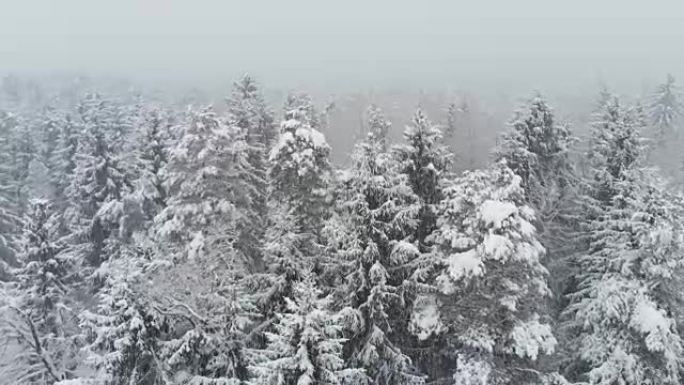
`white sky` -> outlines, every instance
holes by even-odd
[[[684,5],[681,1],[587,0],[410,1],[402,0],[251,0],[0,0],[0,71],[76,70],[148,78],[206,82],[223,81],[245,71],[253,72],[266,83],[288,86],[309,83],[349,86],[374,84],[391,85],[484,84],[519,84],[528,87],[567,87],[582,81],[630,82],[636,87],[645,79],[662,77],[666,71],[684,76]]]

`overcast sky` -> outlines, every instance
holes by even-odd
[[[435,86],[449,84],[454,86],[483,84],[549,88],[601,81],[639,87],[645,80],[663,77],[666,72],[684,75],[684,6],[680,1],[646,0],[499,1],[383,0],[249,0],[0,0],[0,71],[31,71],[74,70],[142,78],[197,82],[203,84],[232,78],[249,70],[271,86],[293,86],[311,84],[350,87],[382,85]]]

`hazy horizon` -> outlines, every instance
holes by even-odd
[[[255,75],[263,84],[275,88],[310,88],[341,92],[378,88],[441,89],[477,89],[482,92],[521,92],[531,89],[568,92],[602,82],[625,92],[642,92],[645,86],[663,78],[665,73],[684,74],[684,54],[675,48],[684,33],[682,14],[672,10],[684,10],[673,1],[640,2],[632,1],[577,1],[570,3],[535,1],[510,2],[502,1],[465,2],[363,1],[356,0],[337,3],[316,1],[218,1],[126,0],[114,2],[75,0],[28,0],[7,5],[0,16],[0,71],[4,73],[41,73],[70,72],[122,77],[153,84],[195,86],[204,88],[223,87],[244,71]]]

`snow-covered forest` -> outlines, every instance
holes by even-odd
[[[580,137],[545,96],[534,91],[510,115],[483,166],[474,168],[466,151],[473,141],[471,109],[459,99],[446,103],[437,117],[417,108],[403,127],[395,127],[377,105],[366,106],[363,122],[345,132],[361,132],[346,162],[331,161],[330,110],[304,93],[291,93],[278,105],[265,102],[262,85],[248,75],[238,79],[215,105],[166,103],[140,93],[88,91],[36,96],[31,88],[5,78],[0,119],[0,383],[52,385],[384,385],[589,384],[604,385],[681,384],[684,371],[684,199],[675,180],[663,176],[679,173],[683,159],[664,149],[681,144],[683,99],[672,75],[642,100],[620,98],[604,88],[587,97],[594,106]]]

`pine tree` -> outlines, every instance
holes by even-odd
[[[453,102],[449,103],[446,109],[446,115],[443,126],[444,142],[452,152],[459,154],[457,159],[453,164],[463,169],[470,169],[474,167],[473,162],[474,131],[473,122],[471,118],[471,108],[465,95],[459,103]],[[466,159],[461,158],[460,154],[467,154]],[[459,161],[465,160],[468,163],[461,165]]]
[[[58,226],[59,222],[58,215],[53,211],[47,201],[37,200],[30,203],[27,211],[19,258],[21,265],[14,273],[15,279],[7,294],[7,305],[2,308],[2,337],[4,345],[11,346],[17,344],[20,350],[7,365],[3,372],[8,383],[40,383],[53,384],[58,381],[74,377],[78,362],[77,326],[74,322],[76,310],[71,291],[74,284],[74,271],[76,263],[67,253],[63,253],[65,246],[59,239]]]
[[[391,129],[391,123],[380,108],[375,105],[371,105],[367,111],[367,122],[368,132],[373,134],[376,139],[380,141],[381,145],[381,149],[384,153],[389,147],[389,133]]]
[[[465,124],[467,123],[466,118],[470,110],[467,100],[464,97],[463,100],[458,104],[454,102],[449,103],[446,109],[446,117],[444,135],[444,140],[448,143],[453,141],[459,131],[463,129]]]
[[[323,134],[316,129],[316,120],[310,100],[306,97],[290,97],[287,102],[285,116],[281,126],[279,138],[275,146],[271,149],[269,158],[271,165],[268,173],[271,183],[271,199],[278,204],[284,206],[288,213],[292,215],[297,227],[306,233],[317,234],[326,215],[328,190],[331,176],[331,166],[329,160],[330,149]]]
[[[418,224],[417,219],[420,208],[417,196],[413,193],[407,175],[400,173],[391,155],[383,151],[384,142],[371,132],[366,140],[357,146],[353,155],[354,163],[353,167],[341,182],[343,186],[338,198],[339,204],[338,211],[325,227],[329,243],[343,264],[341,271],[346,275],[340,307],[345,307],[345,331],[350,336],[345,348],[345,360],[351,367],[364,369],[367,377],[366,382],[374,384],[421,384],[425,380],[416,370],[411,360],[392,339],[402,330],[407,310],[412,305],[406,301],[404,282],[410,277],[412,264],[419,256],[418,248],[411,241],[411,236]]]
[[[240,240],[238,247],[259,265],[261,261],[261,244],[267,224],[268,209],[267,202],[268,188],[266,175],[268,168],[268,152],[274,141],[277,134],[272,115],[265,103],[255,81],[247,75],[235,83],[232,94],[228,101],[228,123],[243,130],[250,147],[248,159],[253,177],[248,182],[252,184],[252,209],[256,214],[250,218],[241,231]]]
[[[624,110],[614,98],[605,108],[603,119],[595,124],[591,148],[592,172],[591,190],[585,200],[594,203],[587,217],[589,245],[586,251],[576,257],[580,268],[578,289],[570,296],[572,301],[567,310],[568,326],[578,337],[575,341],[576,351],[573,363],[567,370],[569,379],[581,379],[593,384],[635,384],[646,383],[663,384],[678,383],[681,370],[682,343],[672,315],[681,304],[676,288],[680,286],[676,278],[682,262],[680,249],[682,245],[680,223],[677,218],[681,209],[681,200],[666,193],[663,184],[653,172],[643,167],[644,145],[639,133],[645,124],[638,109]]]
[[[250,299],[241,282],[245,272],[240,269],[236,251],[223,246],[218,249],[174,266],[160,275],[160,279],[155,280],[155,300],[156,306],[166,313],[168,334],[160,343],[162,350],[161,356],[169,369],[169,377],[175,378],[177,383],[184,384],[188,383],[206,385],[234,385],[243,384],[248,378],[248,366],[253,363],[251,354],[245,349],[250,337],[248,333],[254,312]],[[221,234],[211,234],[216,240]]]
[[[615,184],[613,198],[598,217],[589,223],[591,244],[587,253],[578,257],[581,268],[579,288],[571,297],[573,301],[567,311],[570,325],[578,336],[575,342],[575,365],[569,368],[569,379],[582,379],[591,384],[640,384],[644,383],[675,384],[680,382],[682,343],[672,314],[681,304],[680,293],[669,294],[682,266],[681,249],[684,244],[681,235],[681,224],[678,219],[681,211],[681,201],[664,193],[663,184],[645,170],[631,168],[622,172],[622,179]]]
[[[633,165],[644,155],[644,141],[637,132],[643,128],[643,122],[639,117],[634,115],[633,110],[625,110],[617,97],[613,97],[595,117],[592,126],[593,131],[588,156],[592,165],[590,178],[592,179],[592,189],[591,196],[600,203],[609,204],[614,194],[614,184],[622,179],[622,173]]]
[[[558,212],[559,206],[568,194],[569,186],[573,178],[569,155],[569,149],[573,139],[567,127],[556,122],[552,110],[541,95],[536,95],[516,113],[510,124],[510,131],[503,135],[502,139],[496,151],[496,157],[498,161],[506,159],[508,166],[518,175],[522,178],[522,184],[528,201],[537,211],[543,224],[548,223],[553,215]]]
[[[50,168],[52,159],[57,145],[61,121],[61,113],[53,107],[48,106],[29,118],[30,126],[25,135],[30,135],[32,143],[27,143],[32,153],[29,161],[25,179],[24,195],[28,198],[35,198],[54,199],[55,193],[53,186],[49,181],[52,177]]]
[[[331,166],[329,160],[330,149],[323,134],[311,125],[316,122],[315,112],[309,97],[305,95],[291,95],[286,102],[285,118],[282,123],[278,140],[269,155],[270,167],[268,171],[269,187],[269,223],[266,231],[263,252],[265,271],[252,277],[252,285],[257,295],[257,302],[264,316],[271,317],[276,313],[283,310],[286,297],[292,297],[293,283],[301,279],[302,270],[305,266],[314,265],[317,272],[321,269],[322,253],[320,232],[328,213],[329,186],[331,179]]]
[[[411,187],[420,200],[421,204],[418,227],[415,234],[421,248],[425,248],[425,239],[435,230],[437,213],[436,206],[443,198],[442,189],[447,178],[451,159],[446,148],[442,142],[442,134],[438,127],[430,122],[425,114],[419,109],[415,114],[410,125],[405,129],[404,136],[406,144],[396,146],[393,150],[398,161],[401,172],[407,175]]]
[[[668,74],[665,83],[658,85],[653,95],[650,105],[650,117],[651,123],[656,130],[656,136],[660,141],[664,140],[667,136],[678,132],[678,125],[683,112],[683,106],[681,98],[681,92],[675,82],[674,75]]]
[[[167,193],[164,185],[170,142],[172,119],[167,112],[156,106],[142,109],[136,125],[137,138],[136,147],[134,151],[136,167],[134,174],[134,193],[142,204],[144,213],[147,219],[151,220],[166,207]]]
[[[343,340],[341,336],[342,328],[338,317],[329,312],[329,297],[322,297],[322,291],[316,287],[314,276],[310,272],[304,274],[302,280],[294,284],[293,298],[287,298],[286,311],[278,314],[274,332],[267,333],[268,343],[266,348],[262,353],[262,359],[251,368],[255,375],[251,384],[278,385],[335,384],[357,383],[353,381],[361,377],[361,371],[354,369],[344,369],[344,361],[342,356]]]
[[[67,207],[69,202],[66,193],[76,167],[76,155],[78,148],[79,139],[83,131],[82,122],[75,119],[69,114],[65,114],[58,122],[59,130],[57,134],[56,145],[54,150],[50,158],[46,160],[46,165],[50,173],[50,177],[49,181],[52,186],[52,190],[54,194],[53,200],[56,207],[62,209]]]
[[[565,294],[574,284],[575,267],[569,257],[584,245],[576,240],[580,238],[579,217],[577,213],[577,198],[579,194],[579,180],[570,157],[570,151],[573,139],[569,130],[564,124],[556,122],[553,111],[542,96],[537,94],[516,112],[511,122],[509,131],[504,134],[496,150],[497,161],[505,160],[513,172],[521,178],[521,186],[524,191],[525,203],[535,210],[535,225],[539,234],[539,238],[547,251],[544,264],[550,272],[549,283],[554,295],[549,304],[548,312],[556,322],[567,301]]]
[[[541,263],[544,252],[535,232],[533,211],[525,204],[522,179],[502,162],[487,170],[467,172],[446,190],[433,240],[438,247],[436,255],[441,259],[436,280],[437,297],[434,305],[425,307],[421,313],[432,316],[416,320],[417,326],[425,325],[427,333],[437,330],[448,340],[442,352],[451,360],[442,365],[447,369],[457,367],[452,377],[457,384],[478,384],[482,383],[499,384],[538,380],[533,369],[534,363],[541,355],[553,352],[556,344],[551,328],[542,317],[543,299],[550,294],[546,283],[546,270]]]
[[[94,373],[83,379],[106,385],[125,384],[155,385],[170,384],[170,378],[162,358],[161,340],[163,330],[166,325],[165,320],[156,310],[141,286],[144,282],[143,270],[146,263],[138,256],[133,248],[128,248],[123,254],[121,258],[106,262],[109,273],[104,286],[97,295],[98,303],[97,308],[92,311],[87,310],[81,314],[81,330],[87,333],[89,342],[83,350],[87,353],[86,362],[94,369]]]
[[[277,132],[271,112],[266,104],[255,80],[250,75],[246,75],[241,79],[234,83],[232,93],[228,101],[228,110],[231,122],[241,128],[249,131],[248,137],[251,145],[255,145],[259,143],[263,149],[268,150],[273,144],[277,136]]]
[[[13,154],[11,150],[13,137],[13,132],[15,125],[15,119],[12,114],[5,113],[0,114],[0,282],[9,279],[9,267],[17,265],[16,255],[17,243],[21,231],[19,202],[17,200],[16,192],[18,188],[13,173],[12,165],[14,160],[12,158]]]
[[[247,358],[244,353],[245,331],[252,313],[251,304],[241,283],[252,261],[238,248],[240,225],[254,214],[251,210],[252,185],[250,181],[249,148],[243,129],[225,124],[210,108],[190,112],[189,122],[182,124],[180,141],[170,150],[167,183],[168,198],[167,207],[157,216],[158,234],[170,244],[161,250],[160,257],[169,261],[171,266],[162,270],[159,279],[156,283],[159,303],[177,314],[179,308],[184,311],[170,319],[170,338],[163,343],[164,357],[173,374],[181,383],[206,384],[237,384],[246,379]]]
[[[122,148],[121,141],[125,134],[123,127],[127,125],[118,106],[98,95],[88,95],[79,107],[80,118],[84,132],[79,138],[78,146],[74,164],[73,176],[66,190],[69,206],[66,212],[67,223],[71,231],[73,250],[81,255],[84,265],[88,270],[97,269],[108,257],[105,252],[108,237],[119,230],[119,217],[125,196],[130,193],[130,182],[124,173],[126,167],[121,164],[117,151]]]
[[[288,114],[293,110],[299,110],[299,117],[304,125],[307,125],[319,131],[321,130],[320,115],[316,108],[310,95],[303,93],[299,93],[293,92],[288,95],[285,101],[283,110],[285,115],[285,120],[289,119]],[[282,123],[281,125],[281,133],[282,131]]]
[[[18,215],[22,215],[27,205],[29,199],[29,195],[27,189],[27,182],[31,162],[37,154],[33,134],[31,131],[31,127],[23,117],[11,114],[5,115],[3,124],[7,124],[8,143],[8,167],[9,175],[12,181],[12,188],[10,199],[14,202],[16,211]]]
[[[183,124],[179,141],[170,151],[166,185],[168,195],[167,206],[155,220],[160,226],[159,231],[160,235],[172,241],[171,249],[172,257],[181,260],[187,258],[194,252],[189,246],[200,248],[209,247],[213,241],[204,236],[209,229],[239,226],[253,216],[251,199],[254,187],[250,182],[253,177],[248,160],[249,145],[246,140],[245,132],[237,127],[228,125],[219,119],[210,107],[197,111],[191,111],[189,121]],[[250,262],[242,257],[242,266]]]

